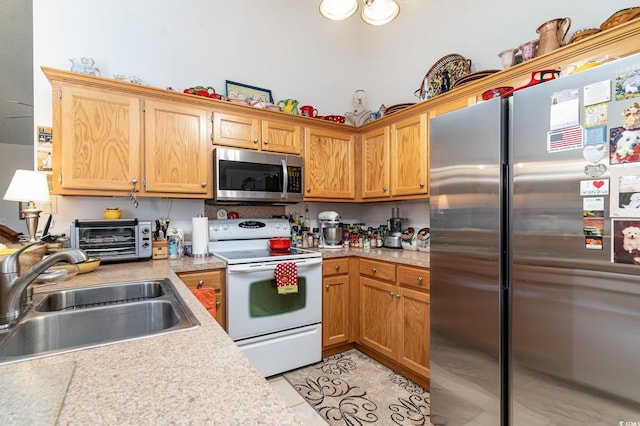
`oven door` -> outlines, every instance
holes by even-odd
[[[228,332],[231,338],[235,341],[268,334],[303,326],[320,323],[322,318],[322,258],[317,258],[292,260],[297,265],[298,283],[298,293],[278,294],[274,274],[276,266],[279,262],[264,262],[251,264],[227,265],[227,278]]]

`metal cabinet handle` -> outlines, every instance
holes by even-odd
[[[207,182],[202,182],[201,185],[204,189],[207,185]]]
[[[326,286],[325,284],[325,288],[328,289],[331,287],[327,284]]]
[[[136,185],[138,182],[139,181],[135,178],[131,180],[131,183],[134,185]]]
[[[419,186],[421,187],[419,188],[423,188],[425,186],[423,182],[420,182]]]
[[[306,190],[306,191],[308,194],[311,190],[309,186]]]
[[[257,138],[253,140],[254,144],[258,144],[259,142],[259,141]]]
[[[337,272],[340,268],[340,265],[336,265],[335,268]]]
[[[269,141],[268,139],[265,139],[264,142],[265,145],[268,145]]]
[[[216,302],[216,305],[217,307],[221,305],[221,302],[217,301],[219,302]]]
[[[204,284],[204,280],[199,280],[198,283],[197,288],[199,289],[203,288]]]
[[[376,273],[377,271],[378,270],[374,267],[371,268],[371,269],[373,273]]]
[[[394,295],[394,293],[393,292],[389,292],[390,296],[393,297]]]
[[[396,294],[396,298],[400,298],[402,296],[400,294]]]
[[[422,283],[423,279],[420,275],[418,278],[417,276],[417,281],[420,283]]]
[[[386,192],[388,188],[386,186],[384,187],[383,188],[383,192]]]

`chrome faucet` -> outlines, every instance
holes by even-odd
[[[28,247],[42,243],[38,241],[26,245],[0,261],[0,329],[9,327],[23,312],[26,299],[26,291],[29,284],[48,268],[60,261],[65,261],[75,264],[88,260],[88,256],[84,251],[77,249],[67,249],[51,254],[34,265],[21,276],[19,257]]]

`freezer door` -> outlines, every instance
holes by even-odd
[[[431,196],[430,200],[431,256],[431,423],[439,425],[499,425],[501,421],[501,336],[501,271],[500,254],[502,245],[500,231],[504,201],[501,195],[506,115],[504,101],[496,99],[431,119],[430,145]]]
[[[566,89],[577,89],[579,101],[576,111],[580,116],[580,124],[584,125],[584,87],[594,83],[607,87],[614,99],[616,77],[640,67],[640,57],[635,56],[514,93],[513,101],[513,142],[511,163],[513,171],[512,256],[512,325],[513,375],[512,389],[513,425],[541,425],[630,424],[640,421],[640,265],[611,263],[613,229],[609,217],[609,199],[613,194],[599,195],[604,199],[603,206],[589,213],[584,203],[595,195],[581,195],[581,182],[595,179],[585,174],[585,167],[593,158],[583,147],[548,153],[547,133],[550,129],[552,104],[556,94]],[[600,217],[603,233],[602,250],[586,249],[585,224],[589,224],[591,216]],[[607,137],[611,128],[621,126],[624,111],[635,99],[617,100],[608,101]],[[608,172],[596,179],[613,184],[611,173],[629,165],[630,175],[640,175],[640,164],[611,164],[606,156],[597,163],[606,166]],[[607,152],[607,142],[600,146]]]

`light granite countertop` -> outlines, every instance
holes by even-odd
[[[227,267],[222,259],[212,256],[204,258],[186,258],[174,260],[159,260],[103,265],[93,272],[78,275],[56,286],[43,286],[42,290],[165,277],[169,278],[202,325],[194,329],[0,366],[0,382],[3,386],[3,413],[0,418],[15,424],[128,424],[287,425],[301,424],[286,404],[254,367],[180,280],[175,273]],[[321,249],[324,258],[351,256],[370,258],[429,268],[429,253],[403,250],[365,249]],[[41,383],[57,383],[56,387],[45,386]],[[42,374],[47,374],[48,381],[43,381]]]

